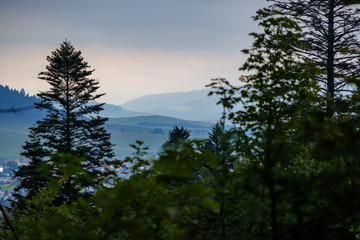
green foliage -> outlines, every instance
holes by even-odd
[[[15,216],[14,227],[21,239],[32,239],[36,238],[45,239],[102,239],[195,239],[207,231],[207,227],[202,224],[201,217],[218,211],[218,204],[211,198],[212,188],[204,184],[190,181],[192,170],[198,170],[197,161],[207,159],[209,154],[200,152],[200,143],[194,142],[184,144],[167,152],[158,159],[154,161],[152,169],[146,172],[142,171],[136,173],[126,180],[117,180],[111,188],[102,188],[91,198],[86,200],[81,197],[69,204],[53,205],[63,190],[64,182],[72,181],[72,186],[79,186],[83,175],[78,168],[82,160],[68,156],[56,155],[57,161],[56,167],[62,174],[57,180],[53,179],[30,200],[25,200],[26,207],[24,211]],[[137,150],[134,158],[139,165],[136,169],[140,168],[141,163],[148,164],[142,157],[141,142],[134,146]],[[7,236],[11,232],[4,231],[2,235]],[[52,170],[53,166],[47,169]]]
[[[264,28],[264,33],[253,33],[255,41],[252,49],[242,51],[250,56],[241,69],[249,71],[253,74],[241,78],[244,84],[240,87],[233,87],[224,79],[215,79],[210,86],[215,89],[212,94],[221,95],[220,103],[229,111],[228,117],[239,126],[233,131],[237,136],[237,144],[236,151],[241,160],[236,171],[242,196],[238,200],[240,207],[237,213],[242,216],[239,231],[244,227],[244,232],[240,235],[245,239],[355,239],[357,235],[358,217],[359,212],[354,205],[359,199],[356,176],[358,149],[357,140],[358,130],[355,111],[350,106],[356,107],[357,94],[352,95],[353,102],[335,101],[331,107],[340,115],[331,118],[322,110],[325,104],[323,99],[317,96],[316,78],[318,70],[298,53],[297,49],[302,47],[300,31],[295,21],[288,16],[275,11],[265,9],[259,12],[256,18]],[[234,108],[239,101],[244,108],[234,112]],[[353,111],[352,117],[344,117]]]
[[[344,0],[342,1],[345,5],[360,4],[360,1],[358,0]]]
[[[128,162],[132,164],[132,170],[135,174],[136,173],[140,172],[145,169],[150,165],[149,161],[144,159],[145,154],[146,156],[146,152],[149,148],[146,146],[147,147],[143,147],[141,146],[145,143],[142,141],[137,140],[135,144],[131,144],[130,146],[135,150],[134,156],[125,158],[125,162]]]

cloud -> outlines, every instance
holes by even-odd
[[[3,13],[0,17],[0,29],[3,34],[0,37],[0,43],[39,44],[45,44],[56,43],[66,38],[85,44],[106,45],[129,47],[147,47],[167,49],[181,49],[210,50],[215,48],[229,50],[248,41],[247,33],[255,28],[256,24],[252,22],[251,17],[260,6],[264,5],[265,0],[253,0],[249,1],[229,0],[220,2],[213,0],[186,0],[182,1],[166,0],[125,0],[119,1],[115,0],[99,1],[95,0],[57,1],[38,0],[34,1],[20,0],[16,1],[4,0],[3,6],[0,7]]]

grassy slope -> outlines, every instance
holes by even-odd
[[[24,145],[24,142],[27,138],[28,130],[28,126],[24,125],[9,125],[7,126],[0,126],[0,158],[16,158],[20,157],[20,152],[22,151],[22,147],[20,146]]]

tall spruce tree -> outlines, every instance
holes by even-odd
[[[70,180],[64,185],[60,202],[69,202],[73,200],[70,196],[77,196],[89,193],[83,189],[93,188],[104,177],[111,172],[102,171],[101,167],[108,164],[114,156],[109,134],[103,126],[107,119],[98,115],[103,108],[103,103],[94,102],[105,94],[95,94],[99,87],[99,83],[90,77],[93,71],[81,55],[81,51],[76,51],[69,41],[64,41],[47,59],[49,63],[46,67],[46,71],[40,72],[38,78],[47,82],[51,87],[49,91],[40,92],[37,96],[41,99],[41,103],[36,103],[36,108],[46,111],[47,115],[44,119],[37,122],[35,127],[31,128],[30,141],[25,143],[23,155],[31,159],[30,165],[21,167],[14,176],[20,180],[20,184],[16,189],[26,191],[29,198],[40,188],[44,186],[43,178],[39,178],[39,173],[36,169],[40,162],[44,162],[53,167],[52,175],[47,178],[59,177],[60,173],[56,172],[56,165],[51,154],[63,154],[67,156],[79,157],[84,159],[81,165],[83,170],[91,176],[91,180],[83,179],[79,187],[72,186]]]
[[[339,97],[339,93],[346,91],[352,91],[351,86],[346,82],[347,78],[352,78],[360,75],[360,68],[358,63],[360,43],[358,33],[360,30],[360,10],[354,7],[349,7],[344,4],[351,1],[333,0],[268,0],[273,2],[272,8],[296,16],[298,23],[303,29],[302,40],[308,47],[297,49],[323,71],[317,76],[317,80],[322,90],[322,95],[329,94],[331,100]]]

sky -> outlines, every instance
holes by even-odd
[[[246,58],[239,50],[250,47],[253,39],[247,34],[258,30],[257,25],[252,19],[258,9],[268,5],[267,0],[100,0],[0,0],[0,84],[19,89],[23,88],[32,95],[50,88],[45,81],[37,79],[38,73],[45,70],[47,63],[46,58],[65,40],[70,40],[76,50],[80,50],[84,58],[95,71],[92,76],[100,83],[99,92],[106,93],[101,100],[106,103],[121,104],[134,98],[149,94],[185,91],[203,89],[213,78],[224,77],[236,84],[240,74],[238,69]]]

